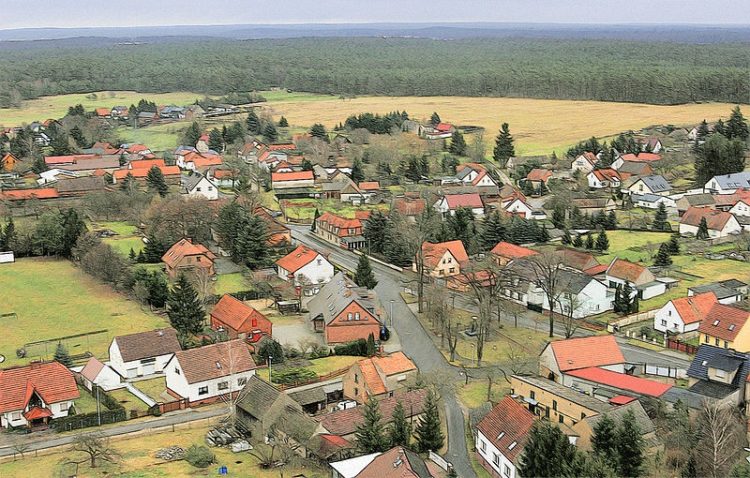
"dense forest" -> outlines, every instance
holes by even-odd
[[[439,40],[392,38],[311,38],[279,40],[161,40],[139,44],[119,44],[112,41],[78,39],[49,42],[0,42],[0,64],[4,65],[0,81],[0,107],[16,106],[21,100],[47,95],[105,90],[137,90],[143,92],[189,91],[216,95],[281,87],[294,90],[345,95],[450,95],[580,99],[671,104],[698,101],[722,101],[746,104],[750,99],[749,51],[747,43],[691,44],[594,40],[492,39]]]

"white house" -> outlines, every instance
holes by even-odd
[[[89,390],[93,390],[93,385],[98,385],[103,389],[108,391],[119,387],[121,382],[121,376],[110,367],[104,364],[94,357],[91,357],[80,372],[83,385]]]
[[[670,197],[647,193],[643,194],[637,193],[633,193],[630,197],[631,201],[635,207],[639,207],[649,209],[658,209],[660,204],[664,204],[665,207],[670,208],[676,208],[676,201]]]
[[[615,188],[619,188],[621,184],[620,175],[616,170],[609,168],[597,169],[591,171],[587,176],[588,186],[592,189]]]
[[[478,164],[472,163],[467,163],[458,167],[459,169],[456,175],[456,179],[465,184],[480,187],[497,187],[497,183],[492,178],[484,167]]]
[[[519,477],[517,469],[529,433],[535,421],[535,416],[527,407],[516,401],[509,395],[498,402],[476,426],[476,451],[477,459],[492,477],[513,478]]]
[[[645,140],[641,142],[641,147],[642,151],[646,152],[655,153],[659,153],[663,150],[663,145],[660,139],[655,137],[644,138]]]
[[[683,215],[680,219],[679,232],[682,234],[697,235],[698,230],[703,219],[705,219],[707,225],[709,238],[714,238],[725,237],[732,234],[739,234],[743,228],[732,213],[705,208],[690,207]]]
[[[109,366],[121,376],[128,379],[144,376],[148,376],[163,372],[167,363],[177,351],[181,349],[175,329],[167,328],[115,337],[109,348]]]
[[[330,282],[334,275],[334,268],[327,258],[316,251],[303,245],[299,245],[294,251],[276,261],[278,275],[282,280],[289,281],[291,280],[296,287],[303,287],[305,295],[313,295],[318,293],[320,289],[320,285]]]
[[[504,208],[506,211],[514,215],[528,219],[533,219],[533,211],[530,205],[521,199],[520,198],[516,198],[505,205]]]
[[[437,211],[444,215],[454,215],[457,209],[462,208],[467,208],[471,210],[475,217],[482,217],[484,214],[484,205],[480,196],[478,193],[468,193],[466,194],[446,194],[434,204],[433,208]]]
[[[271,173],[272,185],[272,189],[281,189],[303,187],[310,187],[314,186],[314,175],[313,171],[295,171],[297,172],[275,173]]]
[[[608,267],[605,273],[605,279],[609,287],[613,289],[628,284],[635,290],[640,299],[646,300],[665,293],[667,288],[667,283],[662,280],[657,279],[649,269],[639,264],[618,258],[614,258]]]
[[[708,292],[700,294],[676,299],[670,301],[660,309],[656,313],[654,320],[654,329],[665,333],[667,332],[681,334],[688,332],[697,331],[702,321],[717,301],[716,295],[712,292]]]
[[[628,194],[650,194],[666,196],[670,194],[672,188],[668,181],[661,175],[651,175],[636,178],[627,184],[626,185],[622,192]]]
[[[738,199],[736,203],[729,209],[729,213],[733,214],[735,216],[750,217],[750,200]]]
[[[613,296],[604,283],[582,272],[563,269],[558,272],[558,283],[564,291],[554,305],[554,311],[567,316],[572,310],[572,317],[578,319],[593,315],[599,314],[612,309]],[[527,298],[528,303],[539,305],[545,310],[550,310],[549,300],[542,290],[531,281]]]
[[[210,200],[217,200],[219,197],[219,191],[217,185],[207,177],[200,174],[193,174],[193,175],[181,177],[181,194],[185,195],[188,197],[201,197]]]
[[[568,373],[572,371],[596,367],[620,373],[625,373],[625,365],[626,361],[613,335],[602,335],[567,339],[549,342],[542,351],[539,357],[539,375],[568,387],[572,386],[574,380]]]
[[[576,157],[572,163],[571,168],[571,172],[580,171],[586,173],[591,172],[594,168],[599,158],[594,153],[590,152],[586,152]]]
[[[706,183],[704,187],[705,192],[713,194],[734,194],[738,189],[745,188],[750,188],[750,172],[740,172],[725,175],[715,176]]]
[[[243,340],[239,339],[176,352],[167,364],[165,370],[167,390],[170,395],[177,396],[187,399],[190,405],[216,402],[223,397],[234,396],[243,388],[249,377],[255,375],[255,371],[258,367],[252,357],[249,349]]]

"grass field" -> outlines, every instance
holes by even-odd
[[[330,357],[320,358],[311,360],[312,365],[306,368],[313,371],[319,375],[323,375],[348,367],[359,360],[360,360],[364,357],[350,356],[332,356]]]
[[[107,333],[65,341],[70,353],[77,354],[90,351],[99,358],[106,358],[109,344],[114,336],[162,327],[167,324],[164,319],[146,312],[136,303],[117,293],[108,287],[98,283],[67,261],[38,258],[29,258],[0,266],[0,281],[3,291],[3,298],[0,302],[0,313],[16,313],[18,318],[2,317],[2,334],[0,338],[0,353],[6,357],[4,365],[18,365],[37,357],[18,359],[15,352],[29,342],[52,339],[106,329]],[[47,359],[54,353],[54,343],[48,347]]]
[[[135,387],[152,399],[157,402],[161,402],[166,401],[166,379],[162,377],[146,380],[141,380],[134,383]]]
[[[487,401],[487,393],[489,383],[487,379],[471,379],[467,385],[461,384],[457,386],[457,393],[460,400],[464,405],[470,409],[479,407]],[[510,392],[509,384],[499,375],[493,378],[493,384],[490,398],[494,402],[500,401],[504,396]]]
[[[205,95],[187,92],[153,93],[140,93],[132,91],[119,91],[115,92],[95,92],[96,98],[88,97],[92,94],[72,94],[44,97],[32,100],[25,101],[20,108],[0,109],[0,125],[8,127],[36,121],[43,121],[49,118],[61,118],[67,113],[69,107],[78,104],[82,104],[86,110],[92,110],[99,107],[106,107],[111,108],[118,105],[130,106],[132,104],[137,104],[140,99],[144,99],[155,102],[158,106],[170,104],[183,105],[192,104],[195,100],[203,97]]]
[[[239,291],[248,290],[249,286],[245,282],[244,274],[238,271],[237,273],[217,275],[214,285],[214,293],[218,295],[222,295]]]
[[[131,393],[128,389],[123,388],[109,392],[109,395],[120,403],[128,412],[131,410],[136,410],[142,412],[146,412],[149,410],[147,404]]]
[[[228,466],[229,476],[239,476],[259,478],[277,478],[281,476],[289,477],[303,474],[309,478],[323,478],[329,475],[323,470],[310,465],[303,467],[298,464],[298,460],[292,458],[292,463],[272,470],[263,470],[257,466],[257,460],[248,453],[235,454],[225,448],[212,448],[211,451],[216,455],[217,463],[202,470],[193,467],[185,461],[164,462],[154,457],[154,453],[160,449],[176,445],[186,449],[194,444],[203,445],[208,425],[193,425],[188,428],[179,427],[174,430],[137,436],[112,442],[112,447],[120,454],[117,462],[112,464],[103,462],[96,469],[91,469],[87,463],[80,465],[77,475],[82,478],[100,478],[116,476],[122,478],[177,478],[218,476],[217,470],[220,465]],[[42,456],[25,458],[0,464],[0,477],[19,477],[23,476],[46,477],[73,476],[75,470],[68,468],[63,469],[62,463],[71,459],[78,461],[84,458],[82,454],[62,450],[56,453]]]
[[[149,126],[148,127],[135,129],[129,127],[121,126],[117,128],[117,133],[122,140],[127,143],[139,143],[147,145],[153,151],[161,151],[174,150],[178,144],[182,130],[189,125],[188,121],[168,124]]]

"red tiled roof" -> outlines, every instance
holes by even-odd
[[[449,251],[456,261],[461,265],[469,259],[461,239],[452,241],[437,243],[424,242],[422,246],[424,265],[430,269],[436,267],[444,255],[446,251]]]
[[[657,161],[661,160],[661,156],[659,154],[642,152],[643,153],[634,154],[630,153],[622,155],[621,158],[625,161],[644,162],[648,162]]]
[[[525,407],[507,395],[478,423],[477,428],[505,457],[512,461],[519,457],[535,420],[534,415]]]
[[[620,364],[624,363],[625,359],[613,335],[595,336],[553,341],[549,345],[552,349],[560,371],[565,372],[573,370],[599,366]]]
[[[288,172],[272,173],[272,182],[294,181],[305,180],[313,180],[314,176],[313,171],[294,171],[292,172]]]
[[[43,188],[41,189],[29,189],[7,190],[0,192],[0,199],[13,200],[42,199],[53,199],[59,197],[58,191],[54,188]]]
[[[111,114],[111,110],[107,108],[96,108],[95,110],[95,114],[98,116],[108,116]]]
[[[552,177],[552,172],[545,169],[535,168],[530,171],[527,175],[526,179],[530,181],[540,181],[545,182]]]
[[[300,245],[292,252],[276,261],[277,265],[292,274],[311,262],[317,258],[320,254],[315,250],[303,245]]]
[[[506,242],[500,242],[490,251],[494,255],[509,259],[517,259],[538,254],[537,252],[527,248]]]
[[[702,217],[706,219],[707,225],[709,230],[714,230],[721,231],[734,216],[730,213],[706,208],[691,207],[686,210],[679,223],[697,227],[700,225]]]
[[[52,417],[52,413],[49,408],[33,407],[23,414],[24,417],[27,421],[31,421],[43,418],[47,418]]]
[[[598,265],[582,271],[586,274],[590,276],[594,276],[605,273],[609,266],[606,264],[600,264]]]
[[[379,190],[380,188],[379,182],[375,181],[370,181],[366,182],[361,182],[357,185],[361,190],[368,191],[372,191]]]
[[[195,152],[190,152],[184,155],[184,163],[192,162],[196,168],[200,168],[212,166],[217,166],[223,164],[223,160],[221,156],[217,155],[207,154],[206,155]]]
[[[416,370],[416,367],[412,360],[407,357],[403,352],[399,351],[383,356],[375,356],[370,359],[378,370],[382,371],[387,376],[404,373],[409,371]]]
[[[387,389],[376,368],[373,362],[370,358],[358,361],[358,365],[362,375],[363,383],[368,387],[371,394],[375,396],[387,393]]]
[[[623,259],[615,258],[607,269],[606,274],[610,276],[624,280],[635,284],[642,274],[648,270],[643,266]]]
[[[356,218],[351,219],[342,217],[329,212],[324,212],[318,219],[319,224],[325,223],[339,230],[338,234],[340,237],[349,236],[348,229],[362,229],[362,223],[360,219]]]
[[[258,324],[262,321],[267,326],[271,323],[264,315],[252,307],[242,302],[229,294],[225,294],[218,302],[210,313],[211,317],[214,317],[235,331],[242,332],[256,328],[261,329],[267,328]],[[255,325],[252,325],[254,320]]]
[[[404,216],[414,216],[422,214],[424,212],[426,205],[426,201],[420,198],[414,199],[404,197],[402,198],[396,198],[393,205],[394,209]]]
[[[581,156],[582,156],[593,166],[598,160],[597,156],[592,152],[584,152]]]
[[[581,271],[585,271],[599,266],[598,260],[591,254],[573,249],[569,248],[562,248],[555,251],[556,256],[560,259],[561,263],[566,266]],[[605,265],[605,271],[608,266],[609,265]]]
[[[131,144],[133,145],[129,145],[126,151],[130,153],[137,153],[145,151],[150,149],[148,147],[142,144]]]
[[[425,460],[415,453],[400,446],[397,446],[377,456],[358,473],[355,478],[431,478],[435,476],[429,468],[428,464]]]
[[[49,156],[44,157],[45,164],[49,165],[66,164],[70,164],[75,163],[79,161],[91,160],[96,159],[102,156],[95,154],[80,154],[78,155]]]
[[[436,130],[442,132],[448,132],[453,128],[453,124],[448,123],[440,122],[442,123],[438,123],[435,127]]]
[[[154,166],[161,168],[166,166],[164,159],[142,159],[140,160],[134,160],[129,163],[132,169],[149,169]]]
[[[724,304],[717,303],[712,306],[697,330],[701,333],[727,341],[734,341],[740,331],[745,325],[748,320],[750,313]]]
[[[394,410],[398,402],[401,402],[408,418],[421,414],[423,409],[424,403],[427,393],[427,389],[418,389],[394,394],[394,397],[389,397],[379,401],[379,406],[382,418],[382,422],[386,424],[390,422]],[[357,426],[364,421],[363,412],[364,407],[360,406],[346,410],[336,411],[316,418],[329,433],[341,436],[348,435],[355,432]]]
[[[483,208],[484,206],[481,198],[478,193],[469,193],[467,194],[447,194],[444,196],[450,210],[456,209],[461,207],[474,208]]]
[[[203,245],[199,244],[193,244],[191,240],[186,238],[183,238],[172,246],[162,257],[162,261],[171,266],[175,266],[186,256],[192,256],[203,255],[211,260],[215,260],[215,255]]]
[[[135,168],[131,170],[127,169],[119,169],[114,171],[112,175],[117,180],[125,179],[129,173],[132,177],[138,179],[146,178],[151,167],[147,168]],[[164,166],[159,168],[165,177],[180,175],[180,169],[176,166]]]
[[[671,388],[672,385],[659,382],[612,371],[597,367],[590,367],[588,368],[580,369],[567,372],[568,375],[597,383],[614,387],[619,389],[633,392],[642,395],[659,398]]]
[[[285,143],[281,144],[272,144],[267,146],[268,150],[273,151],[279,151],[296,150],[297,148],[295,144],[293,143]]]
[[[609,168],[603,169],[596,169],[591,172],[596,176],[599,181],[611,181],[614,179],[620,180],[620,175],[616,170]]]
[[[617,395],[609,399],[609,403],[613,405],[625,405],[632,402],[636,400],[636,398],[625,395]]]
[[[708,292],[700,294],[672,300],[671,302],[685,325],[702,321],[710,311],[714,304],[717,303],[717,298],[713,292]]]
[[[56,361],[46,363],[37,363],[21,367],[0,370],[0,413],[23,410],[34,392],[38,394],[46,404],[72,400],[79,398],[79,391],[72,373],[64,366]]]

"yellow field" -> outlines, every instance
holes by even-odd
[[[0,109],[0,126],[10,127],[37,121],[42,121],[49,118],[60,118],[66,114],[69,107],[81,103],[87,111],[99,107],[113,107],[119,105],[129,106],[136,103],[141,99],[152,101],[159,105],[174,104],[181,105],[192,104],[195,100],[203,97],[204,95],[189,92],[153,93],[140,93],[132,91],[121,91],[113,92],[105,91],[103,92],[95,92],[96,98],[87,98],[91,93],[61,95],[46,97],[25,101],[21,108]]]
[[[329,96],[314,95],[300,100],[298,95],[288,100],[278,94],[265,106],[277,118],[284,115],[292,125],[310,125],[319,121],[331,129],[350,115],[363,112],[384,113],[396,110],[406,110],[412,118],[427,119],[436,110],[444,121],[462,125],[477,125],[486,128],[485,138],[489,144],[493,141],[502,122],[508,122],[516,141],[516,152],[520,155],[549,154],[554,149],[559,153],[578,141],[592,136],[605,137],[622,132],[659,124],[694,125],[705,119],[710,121],[729,114],[732,106],[727,104],[713,103],[667,106],[589,101],[544,100],[511,98],[441,97],[363,97],[343,100]]]

